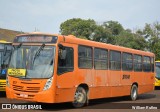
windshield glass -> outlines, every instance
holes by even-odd
[[[23,76],[19,76],[18,73],[16,74],[13,73],[12,76],[26,78],[48,78],[52,76],[53,70],[53,65],[55,53],[55,48],[54,46],[26,46],[22,45],[18,47],[16,46],[15,46],[12,54],[11,59],[9,66],[9,69],[20,70],[25,70],[25,75]],[[43,49],[41,48],[43,47]]]
[[[0,72],[2,68],[2,66],[1,68],[2,62],[2,52],[0,52]]]
[[[160,62],[156,62],[156,77],[159,78],[160,78]]]
[[[6,77],[6,73],[8,66],[9,61],[11,53],[11,45],[8,45],[0,44],[0,79],[5,79]]]

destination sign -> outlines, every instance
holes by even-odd
[[[26,69],[8,69],[7,73],[9,74],[7,75],[14,76],[25,76],[26,72]]]
[[[19,36],[14,39],[14,42],[17,42],[28,43],[26,42],[31,43],[29,42],[34,43],[56,43],[57,41],[57,36],[53,36],[39,35],[28,35],[26,36]]]

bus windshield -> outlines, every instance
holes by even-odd
[[[0,79],[6,79],[6,73],[8,66],[9,61],[11,53],[11,45],[8,45],[0,44]]]
[[[160,62],[156,62],[156,77],[159,78],[160,78]]]
[[[20,76],[17,74],[11,76],[17,77],[26,78],[50,78],[52,76],[53,72],[53,65],[55,54],[55,47],[53,46],[44,46],[46,45],[38,46],[33,46],[17,45],[19,46],[14,46],[14,50],[13,50],[9,66],[9,69],[21,69],[26,70],[25,76]],[[9,73],[8,75],[10,75]]]

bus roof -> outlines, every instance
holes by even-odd
[[[69,36],[71,35],[67,36],[62,36],[67,38],[63,39],[65,40],[65,42],[78,44],[82,45],[91,46],[95,47],[102,48],[106,49],[107,48],[111,50],[119,51],[131,53],[131,52],[135,54],[146,55],[151,56],[155,56],[154,53],[153,53],[146,51],[138,50],[130,48],[120,46],[116,45],[109,44],[105,43],[98,42],[82,39],[74,37],[76,38],[73,37],[75,36]]]
[[[0,43],[5,43],[3,44],[7,43],[5,44],[10,43],[12,42],[8,42],[4,40],[0,40]]]
[[[87,46],[91,46],[101,48],[105,48],[103,49],[109,48],[107,49],[115,50],[119,51],[132,53],[136,54],[152,56],[155,56],[154,53],[153,53],[146,51],[138,50],[130,48],[120,46],[116,45],[109,44],[105,43],[97,42],[84,39],[78,38],[74,37],[76,36],[70,35],[66,36],[57,34],[53,34],[38,32],[30,32],[32,33],[28,33],[17,35],[18,36],[36,35],[45,35],[54,36],[58,36],[59,40],[58,38],[58,43],[65,42],[74,44],[78,44]]]
[[[58,36],[58,34],[52,34],[40,32],[32,32],[28,33],[16,35],[17,37],[20,36],[33,35],[45,35],[54,36]]]

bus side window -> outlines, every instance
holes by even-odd
[[[82,69],[91,69],[93,66],[93,54],[92,56],[93,51],[92,47],[85,46],[79,45],[78,48],[78,67]]]
[[[122,70],[127,71],[131,71],[133,68],[133,61],[132,58],[133,60],[132,55],[131,53],[127,53],[123,52],[122,55]]]
[[[142,56],[140,55],[136,55],[135,53],[134,58],[134,71],[142,71]]]
[[[64,73],[73,71],[74,67],[74,63],[73,65],[74,61],[74,55],[73,51],[74,53],[73,48],[69,47],[67,47],[63,46],[63,49],[59,48],[59,49],[58,53],[59,51],[58,56],[58,74],[60,75]]]
[[[146,56],[144,56],[143,59],[143,71],[146,72],[150,72],[151,70],[151,61],[150,57]]]
[[[95,48],[94,51],[94,68],[98,70],[104,70],[108,69],[108,51],[105,49]]]
[[[121,70],[121,52],[117,51],[110,51],[110,55],[109,66],[111,70]]]
[[[151,62],[152,72],[154,72],[154,57],[151,57]]]

